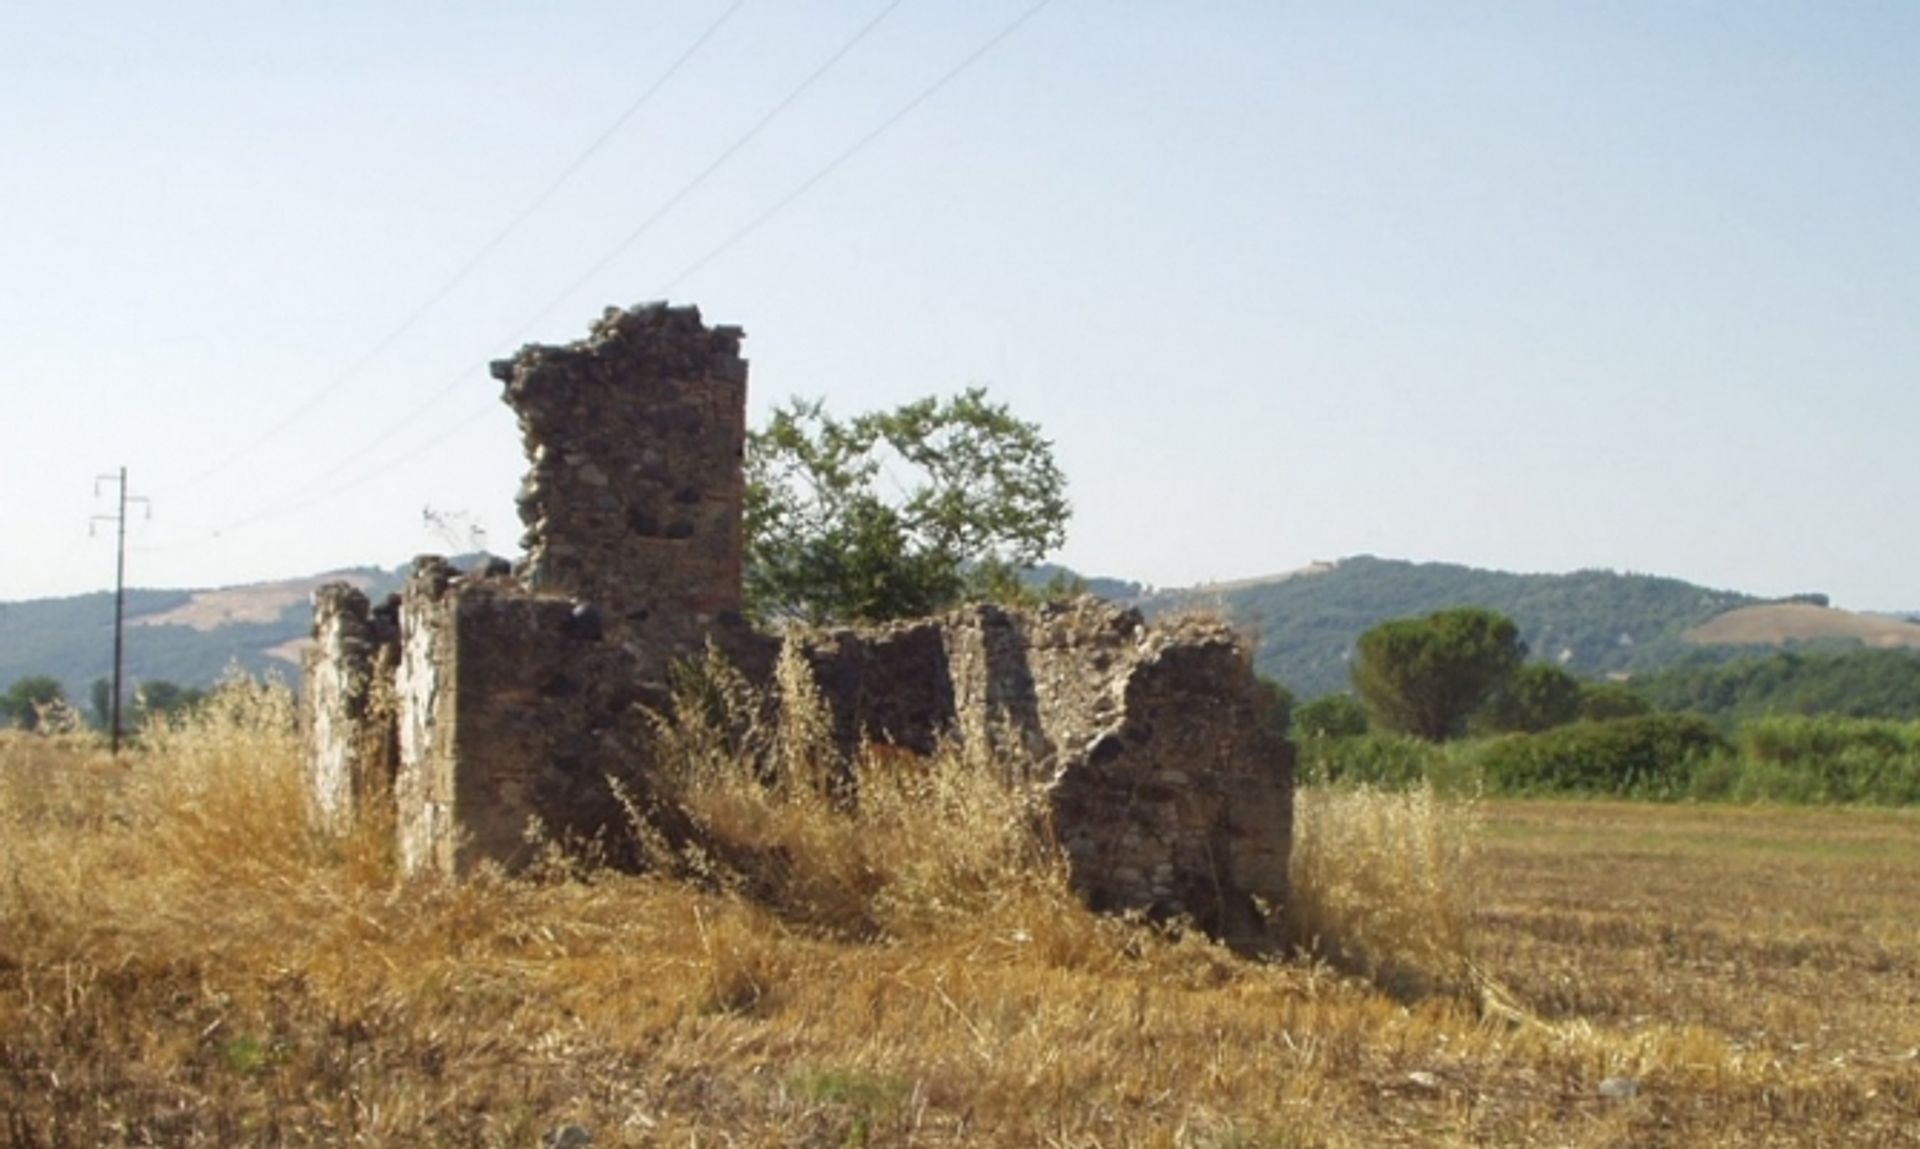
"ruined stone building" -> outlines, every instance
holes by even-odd
[[[751,674],[765,674],[784,638],[754,631],[742,616],[746,367],[737,328],[705,326],[696,308],[655,305],[606,313],[581,343],[530,347],[493,367],[522,428],[530,467],[517,501],[526,529],[521,562],[462,574],[438,559],[423,558],[398,600],[377,606],[343,583],[316,593],[315,642],[306,667],[309,774],[317,809],[329,820],[352,820],[374,803],[390,803],[405,873],[456,875],[486,860],[513,867],[527,861],[530,820],[555,833],[601,839],[618,863],[627,817],[609,780],[644,790],[650,709],[667,707],[669,669],[713,646]],[[866,738],[927,752],[942,738],[1015,740],[1029,783],[1040,788],[1074,886],[1095,908],[1189,915],[1228,940],[1257,946],[1266,936],[1264,908],[1285,901],[1292,822],[1293,759],[1240,641],[1218,622],[1147,625],[1137,613],[1087,598],[1024,612],[979,605],[936,619],[797,637],[843,740]]]

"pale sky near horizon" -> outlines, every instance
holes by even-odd
[[[15,3],[0,7],[0,337],[9,351],[0,416],[0,601],[110,587],[110,531],[88,539],[95,476],[124,464],[154,513],[130,523],[129,584],[208,587],[404,559],[448,546],[421,521],[427,507],[482,525],[497,552],[517,549],[518,433],[485,364],[525,342],[578,339],[601,308],[667,297],[746,330],[754,413],[797,393],[850,413],[981,383],[1053,438],[1077,510],[1061,562],[1165,586],[1248,577],[1357,553],[1538,572],[1597,567],[1663,574],[1760,595],[1822,590],[1853,609],[1920,609],[1920,473],[1910,449],[1920,416],[1920,3],[1309,4],[1054,0],[865,146],[854,146],[1034,6],[1034,0],[890,0],[609,2]],[[719,20],[717,31],[446,297],[422,308]],[[873,29],[731,157],[729,149],[882,11]]]

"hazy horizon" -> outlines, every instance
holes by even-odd
[[[1601,567],[1559,571],[1515,570],[1476,567],[1443,559],[1419,559],[1385,555],[1358,554],[1313,561],[1298,568],[1182,584],[1159,584],[1139,579],[1123,571],[1087,571],[1070,568],[1076,576],[1088,580],[1109,579],[1138,584],[1149,592],[1222,590],[1316,574],[1347,561],[1366,558],[1423,565],[1456,566],[1522,576],[1566,576],[1590,570],[1601,570],[1620,575],[1678,579],[1709,590],[1743,593],[1764,601],[1821,592],[1818,588],[1772,596],[1762,595],[1737,586],[1710,586],[1664,572]],[[166,586],[128,582],[128,591],[220,591],[266,584],[301,582],[332,574],[374,569],[391,572],[412,558],[396,562],[369,561],[337,564],[310,571],[288,572],[240,582]],[[0,605],[100,594],[114,591],[110,580],[102,585],[52,595],[0,600]],[[1837,609],[1876,615],[1909,616],[1920,614],[1920,608],[1858,606],[1834,600],[1831,605]],[[446,557],[460,554],[443,549],[420,552]],[[491,549],[487,553],[508,559],[518,556]]]

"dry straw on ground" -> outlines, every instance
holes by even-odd
[[[377,830],[333,838],[308,829],[284,694],[243,686],[190,726],[152,734],[120,764],[81,744],[0,739],[0,1141],[12,1145],[532,1145],[565,1124],[590,1130],[594,1145],[849,1145],[1901,1144],[1920,1136],[1915,1026],[1890,1009],[1920,963],[1905,905],[1920,892],[1920,861],[1879,844],[1915,830],[1914,821],[1825,823],[1811,811],[1782,829],[1809,845],[1744,924],[1714,913],[1730,880],[1780,858],[1747,839],[1663,870],[1645,844],[1665,813],[1604,809],[1629,848],[1613,853],[1586,807],[1506,804],[1483,810],[1494,876],[1477,905],[1461,898],[1452,813],[1368,796],[1304,796],[1298,920],[1354,977],[1316,960],[1251,964],[1193,936],[1086,914],[1061,887],[1058,868],[996,773],[941,760],[846,794],[832,772],[793,759],[770,773],[689,757],[676,784],[711,852],[704,871],[672,844],[673,873],[639,878],[553,866],[538,879],[399,884]],[[1804,1052],[1822,1005],[1762,999],[1819,985],[1820,964],[1877,1010],[1824,1009],[1832,1025]],[[1454,984],[1464,954],[1513,987],[1527,1008],[1490,1010]],[[1604,884],[1614,862],[1653,889],[1632,899]],[[738,738],[753,729],[724,723],[688,737]],[[1874,890],[1843,897],[1856,876]]]
[[[1483,977],[1474,969],[1469,942],[1469,915],[1476,904],[1481,874],[1474,864],[1478,809],[1471,800],[1439,798],[1429,787],[1398,792],[1356,787],[1309,790],[1300,794],[1296,811],[1297,844],[1292,866],[1297,893],[1285,912],[1289,931],[1305,951],[1367,976],[1391,992],[1414,999],[1438,993],[1469,993],[1481,988]]]

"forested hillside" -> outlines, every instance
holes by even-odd
[[[114,597],[110,591],[90,594],[0,605],[0,687],[29,675],[48,675],[63,681],[71,698],[86,698],[85,689],[92,680],[111,673],[112,660]],[[128,590],[125,609],[130,617],[173,609],[190,601],[191,592],[176,590]],[[141,649],[128,651],[127,668],[147,667],[149,653],[162,653],[142,644]],[[166,636],[154,636],[164,643]]]
[[[1726,720],[1741,721],[1771,715],[1837,714],[1856,717],[1911,720],[1920,719],[1920,653],[1904,650],[1858,650],[1845,652],[1789,651],[1724,663],[1688,662],[1635,682],[1636,689],[1657,707],[1669,710],[1689,710]]]
[[[1169,591],[1152,591],[1118,578],[1084,578],[1084,588],[1113,600],[1138,604],[1150,614],[1189,609],[1218,610],[1258,637],[1257,667],[1304,699],[1347,688],[1347,656],[1361,633],[1380,622],[1457,606],[1484,606],[1514,619],[1534,658],[1556,662],[1587,678],[1625,671],[1640,677],[1678,665],[1690,668],[1660,689],[1712,698],[1750,693],[1749,687],[1731,688],[1702,668],[1758,652],[1755,647],[1689,645],[1683,633],[1729,610],[1762,601],[1741,593],[1708,589],[1676,579],[1598,571],[1531,575],[1359,556],[1275,578]],[[313,579],[223,591],[139,590],[128,591],[127,669],[132,680],[167,679],[185,686],[207,686],[231,663],[252,671],[294,672],[293,663],[270,653],[306,636],[311,626],[306,593],[274,595]],[[71,697],[84,698],[90,682],[111,672],[112,595],[102,593],[0,605],[0,688],[26,675],[49,674],[64,681]],[[397,588],[407,568],[359,568],[346,572],[377,596]],[[1817,692],[1846,692],[1839,679],[1840,669],[1782,707],[1800,711]],[[1793,647],[1801,655],[1858,648],[1857,642],[1827,641]],[[272,607],[222,613],[223,597],[247,597]],[[1038,583],[1073,571],[1045,566],[1033,574]],[[1889,682],[1896,673],[1872,670],[1873,684]],[[1879,685],[1860,686],[1878,698]],[[464,566],[484,556],[456,558]],[[1760,680],[1775,671],[1753,670]]]
[[[1516,574],[1441,563],[1415,563],[1360,555],[1284,579],[1160,593],[1143,600],[1150,612],[1213,606],[1258,635],[1257,668],[1306,699],[1347,687],[1347,658],[1358,635],[1381,621],[1459,606],[1485,606],[1514,620],[1534,657],[1556,662],[1583,676],[1657,670],[1698,652],[1683,642],[1682,632],[1721,612],[1759,601],[1748,595],[1704,588],[1678,579],[1598,571],[1563,574]]]
[[[273,670],[291,679],[298,677],[294,663],[270,652],[309,635],[312,613],[304,595],[262,616],[197,626],[171,622],[148,624],[189,607],[214,591],[130,589],[126,592],[125,671],[130,683],[162,679],[193,688],[210,685],[231,665],[259,675]],[[70,699],[85,700],[92,681],[112,675],[114,595],[104,591],[77,596],[0,604],[0,687],[30,675],[49,675],[63,682]],[[397,586],[402,572],[367,568],[348,572],[380,594]]]

